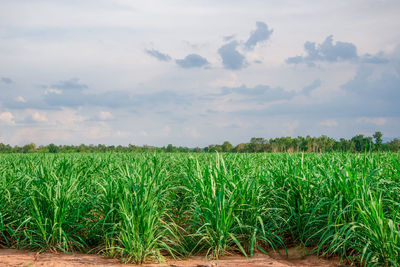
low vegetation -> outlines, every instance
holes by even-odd
[[[165,147],[158,147],[145,145],[143,146],[130,145],[126,146],[118,145],[119,146],[101,144],[95,145],[60,145],[50,144],[45,146],[41,145],[37,147],[34,143],[27,144],[23,146],[13,146],[0,143],[0,153],[101,153],[127,153],[131,152],[136,153],[151,152],[174,153],[178,152],[180,153],[221,152],[244,153],[283,152],[313,152],[317,153],[336,152],[349,152],[353,153],[360,152],[400,152],[400,138],[394,138],[390,141],[384,143],[382,138],[383,134],[380,132],[376,132],[371,136],[357,135],[349,139],[341,138],[337,140],[324,135],[317,137],[306,136],[291,137],[282,137],[266,139],[252,137],[249,143],[241,143],[234,146],[227,140],[220,145],[211,145],[201,148],[176,147],[171,144]]]
[[[325,257],[338,256],[344,261],[357,263],[362,265],[397,266],[400,260],[400,155],[396,153],[368,153],[360,154],[338,153],[315,154],[311,153],[277,154],[210,154],[146,154],[111,154],[0,154],[0,246],[38,250],[48,250],[93,252],[119,258],[125,262],[141,263],[148,260],[162,261],[165,256],[179,257],[194,254],[201,254],[216,258],[230,252],[240,253],[250,257],[256,252],[264,252],[300,245],[314,248],[313,252]]]

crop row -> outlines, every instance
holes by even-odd
[[[344,260],[365,265],[399,266],[400,258],[400,155],[395,153],[359,154],[295,154],[90,154],[24,155],[18,154],[0,155],[0,246],[44,250],[50,250],[94,252],[120,258],[125,262],[141,263],[153,259],[162,260],[164,256],[183,256],[200,253],[215,258],[228,252],[238,252],[250,257],[256,252],[265,252],[297,245],[312,247],[314,252],[326,257],[336,255]]]

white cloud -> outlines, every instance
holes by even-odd
[[[320,125],[328,127],[335,127],[339,125],[339,124],[336,120],[330,119],[326,120],[325,120],[321,122],[320,121]]]
[[[15,102],[16,101],[20,103],[26,103],[27,102],[25,98],[21,96],[19,96],[15,98]]]
[[[86,116],[79,115],[81,110],[77,109],[64,108],[60,110],[44,111],[28,110],[28,120],[36,122],[42,122],[28,127],[20,128],[14,132],[9,139],[9,142],[16,144],[23,145],[32,142],[39,144],[44,144],[53,143],[62,144],[73,143],[77,144],[84,143],[89,144],[93,141],[98,142],[104,138],[111,136],[112,129],[106,123],[90,122]]]
[[[2,122],[9,125],[15,125],[14,116],[11,112],[4,112],[0,113],[0,122]]]
[[[160,134],[163,136],[170,136],[171,132],[171,127],[168,125],[165,126],[161,129]]]
[[[196,139],[200,138],[201,136],[197,129],[194,127],[186,127],[184,130],[191,138]]]
[[[364,124],[374,124],[378,126],[382,126],[386,124],[387,122],[387,118],[381,117],[361,117],[356,120],[357,123]]]
[[[299,128],[300,124],[300,122],[298,121],[294,121],[290,122],[287,122],[283,123],[282,128],[282,134],[285,135],[293,136],[298,128]]]
[[[48,122],[48,120],[46,116],[47,115],[41,114],[40,113],[36,111],[32,113],[31,117],[33,121],[38,122]]]
[[[210,83],[210,86],[219,88],[220,87],[238,87],[242,84],[241,83],[238,78],[238,76],[237,74],[233,72],[230,72],[221,77],[223,75],[218,76],[214,81],[213,79]]]
[[[110,112],[106,111],[100,111],[98,115],[98,118],[101,120],[107,120],[114,119],[114,117]]]
[[[129,132],[125,131],[119,131],[119,130],[115,132],[115,135],[118,137],[129,137],[131,134]]]
[[[45,95],[53,94],[57,94],[58,95],[62,94],[62,91],[59,89],[50,88],[45,90]]]
[[[143,130],[139,132],[139,136],[147,137],[148,135],[149,134],[145,131]]]
[[[99,126],[94,126],[88,127],[88,129],[86,131],[88,135],[89,136],[93,139],[103,139],[109,137],[111,134],[111,130],[109,126],[103,122],[98,125]]]
[[[88,120],[88,117],[79,114],[80,110],[81,109],[62,108],[61,110],[53,111],[48,111],[46,114],[48,118],[49,124],[49,126],[56,127],[61,130],[76,130],[80,128],[82,123],[86,120]]]

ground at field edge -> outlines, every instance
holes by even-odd
[[[310,255],[304,256],[304,250],[296,248],[292,248],[288,250],[288,257],[275,253],[270,256],[262,254],[258,254],[249,260],[242,256],[231,255],[222,257],[218,260],[207,261],[204,257],[197,256],[182,260],[167,259],[165,263],[151,263],[140,265],[144,267],[235,267],[233,266],[242,267],[248,266],[249,267],[269,266],[276,267],[299,266],[311,266],[315,267],[320,266],[341,266],[338,259],[327,259],[319,258],[314,255]],[[83,254],[49,253],[51,252],[38,253],[21,250],[11,249],[0,249],[0,266],[48,266],[52,267],[93,266],[140,266],[131,264],[122,264],[118,259],[109,259],[98,255],[88,254]]]

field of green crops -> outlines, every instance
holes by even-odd
[[[250,258],[255,252],[263,252],[300,245],[314,248],[314,252],[325,257],[338,256],[347,261],[364,265],[399,266],[400,258],[400,154],[261,154],[43,154],[18,154],[0,155],[0,247],[8,247],[41,250],[82,251],[121,258],[122,261],[139,263],[151,259],[162,260],[164,256],[182,257],[193,254],[200,254],[215,258],[228,252],[242,253]]]

